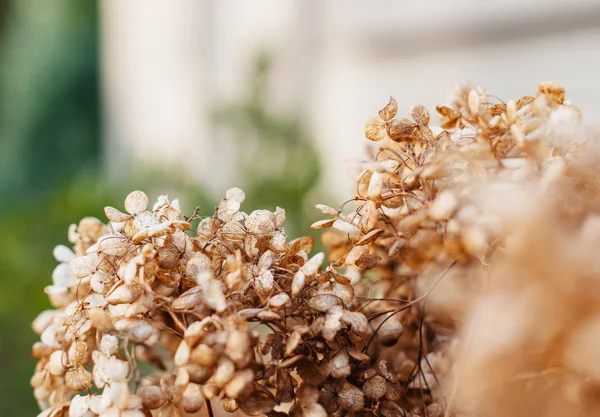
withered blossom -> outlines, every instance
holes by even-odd
[[[32,350],[39,361],[31,383],[44,415],[95,416],[146,416],[154,410],[161,416],[176,416],[201,410],[212,414],[211,400],[221,403],[226,411],[240,410],[249,415],[278,414],[278,406],[308,414],[325,410],[295,392],[318,392],[327,379],[343,379],[351,374],[349,350],[357,350],[357,342],[367,329],[367,320],[356,308],[351,281],[328,267],[323,270],[324,254],[310,255],[314,241],[308,237],[288,241],[284,230],[285,210],[258,210],[249,214],[239,211],[245,196],[240,189],[230,189],[212,216],[202,217],[195,232],[176,202],[162,196],[150,211],[147,195],[135,190],[125,198],[125,212],[106,206],[107,225],[89,217],[70,229],[72,249],[59,245],[54,254],[60,263],[53,275],[53,285],[46,290],[57,310],[45,311],[34,321],[34,329],[42,337]],[[319,377],[308,385],[299,375],[317,369]]]

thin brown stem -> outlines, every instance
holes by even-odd
[[[209,399],[205,397],[204,400],[205,405],[206,409],[206,413],[208,417],[214,417],[214,416],[211,404]]]

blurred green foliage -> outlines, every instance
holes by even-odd
[[[17,193],[23,198],[23,192],[38,196],[83,169],[93,169],[97,162],[99,138],[98,62],[97,15],[95,3],[66,0],[43,2],[28,0],[13,0],[8,2],[0,48],[0,191],[4,197]]]
[[[38,410],[28,383],[35,363],[30,356],[30,347],[37,337],[31,330],[30,321],[48,305],[42,289],[48,282],[55,264],[51,252],[53,244],[66,242],[66,227],[81,216],[98,214],[108,197],[106,192],[90,182],[98,161],[99,127],[97,14],[95,3],[64,0],[41,2],[30,0],[2,1],[2,29],[0,33],[0,229],[2,233],[0,244],[0,416],[36,415]]]
[[[0,81],[0,269],[0,416],[30,416],[39,413],[29,383],[35,365],[30,353],[31,344],[39,338],[32,332],[30,323],[37,314],[50,306],[42,289],[50,283],[52,271],[56,264],[51,254],[55,244],[67,244],[67,227],[85,216],[103,217],[104,205],[121,206],[125,195],[134,188],[145,189],[152,198],[167,189],[176,189],[186,211],[193,211],[192,203],[200,205],[204,214],[210,214],[221,196],[207,197],[199,186],[163,175],[140,175],[136,178],[160,178],[160,182],[121,178],[118,184],[106,184],[100,172],[100,137],[97,3],[72,0],[54,0],[43,2],[32,0],[0,0]],[[240,157],[243,182],[239,184],[248,194],[242,209],[285,207],[288,215],[288,236],[293,237],[305,232],[315,213],[307,215],[303,207],[319,176],[319,161],[312,141],[298,116],[274,113],[270,110],[267,89],[270,66],[268,56],[261,53],[248,83],[250,87],[241,100],[217,111],[216,121],[242,143],[251,147],[251,153]]]

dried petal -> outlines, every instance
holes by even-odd
[[[275,218],[274,214],[267,210],[254,210],[245,220],[245,225],[248,231],[248,232],[260,237],[265,236],[273,236],[276,227],[275,222]]]
[[[338,393],[340,406],[346,410],[356,412],[363,410],[364,406],[364,398],[363,394],[361,390],[355,386],[343,380],[341,388]]]
[[[559,85],[555,83],[550,81],[542,82],[538,85],[538,90],[540,94],[543,94],[550,98],[555,102],[559,104],[563,104],[565,92],[564,88]]]
[[[64,374],[66,371],[66,365],[68,364],[66,351],[59,350],[55,350],[50,356],[47,367],[48,370],[51,374],[59,376]]]
[[[329,363],[330,369],[330,375],[335,378],[343,378],[349,376],[351,372],[351,368],[349,362],[349,356],[346,350],[342,348],[338,353],[334,355]]]
[[[367,245],[374,242],[384,231],[383,229],[373,229],[356,242],[357,247],[358,246]]]
[[[231,331],[228,336],[225,349],[225,352],[238,368],[241,368],[245,367],[253,356],[252,345],[248,332],[238,331]]]
[[[239,406],[236,400],[231,398],[225,398],[223,401],[223,407],[224,411],[231,413],[232,413],[238,410]]]
[[[310,260],[303,265],[302,270],[306,276],[311,276],[316,274],[320,268],[324,260],[325,256],[323,252],[319,252],[313,256]]]
[[[203,292],[201,287],[197,286],[198,287],[193,287],[182,294],[172,302],[171,307],[173,310],[178,311],[192,310],[203,302]]]
[[[184,339],[179,345],[174,357],[174,364],[178,367],[183,366],[188,363],[190,359],[191,351],[190,347]]]
[[[410,113],[412,118],[420,125],[426,126],[429,124],[430,120],[430,116],[427,110],[424,106],[419,105],[415,105],[410,108]]]
[[[414,123],[407,119],[392,119],[387,125],[387,132],[389,136],[392,140],[396,142],[407,141],[411,141],[413,132],[415,127]]]
[[[333,307],[342,304],[342,301],[337,297],[331,294],[317,294],[312,296],[307,303],[307,306],[317,311],[321,312],[325,312],[329,311]]]
[[[218,358],[217,354],[214,349],[204,344],[200,344],[194,348],[191,354],[191,361],[201,366],[207,367],[214,366],[216,363]]]
[[[302,237],[289,242],[290,248],[289,254],[295,254],[303,251],[306,255],[312,251],[314,244],[314,239],[311,237]]]
[[[68,388],[73,391],[78,392],[88,389],[91,385],[92,381],[92,374],[87,370],[83,367],[77,367],[79,368],[72,369],[66,372],[65,377],[65,383]]]
[[[168,401],[168,397],[162,388],[154,385],[141,387],[136,393],[141,397],[142,401],[142,405],[149,410],[153,410],[157,409],[161,407]]]
[[[117,209],[110,206],[106,206],[104,209],[105,214],[108,219],[113,222],[120,223],[127,221],[127,220],[131,219],[131,214],[122,213],[122,212]]]
[[[276,375],[276,389],[277,389],[275,397],[278,402],[288,402],[294,400],[294,382],[292,377],[288,371],[284,369],[278,369]]]
[[[386,122],[392,119],[396,115],[398,110],[398,106],[396,100],[392,97],[390,95],[390,99],[388,103],[383,109],[379,111],[379,117]]]
[[[252,416],[256,416],[269,413],[276,405],[274,398],[263,391],[260,391],[253,394],[243,398],[238,399],[237,401],[242,411],[248,415]]]
[[[254,380],[254,375],[251,369],[245,369],[245,370],[238,372],[232,379],[225,387],[225,394],[227,397],[234,398],[238,397],[250,383]]]
[[[322,204],[317,204],[315,207],[323,213],[329,215],[333,216],[337,216],[339,211],[333,208]]]
[[[269,299],[269,305],[274,308],[280,308],[282,307],[290,302],[290,298],[288,294],[284,292],[283,292],[274,296]]]
[[[233,216],[233,215],[239,211],[241,204],[245,199],[245,193],[241,189],[237,188],[232,188],[227,190],[225,198],[221,200],[218,209],[218,218],[225,222],[229,221]]]
[[[383,120],[377,117],[371,119],[366,123],[365,128],[365,134],[366,138],[372,141],[379,141],[385,138],[386,130],[386,124]]]
[[[479,112],[480,102],[478,93],[474,90],[471,90],[468,95],[468,102],[469,110],[472,114],[476,114]]]
[[[137,190],[131,193],[126,197],[125,202],[125,208],[127,212],[133,215],[138,214],[146,210],[149,202],[146,194],[141,191]]]
[[[292,332],[286,343],[285,351],[285,355],[288,356],[292,355],[293,353],[299,345],[301,341],[301,335],[299,332],[295,331],[293,332]]]
[[[377,399],[382,398],[385,394],[387,387],[387,382],[384,378],[379,375],[376,375],[370,378],[363,384],[362,388],[364,393],[368,398]]]
[[[204,403],[204,396],[202,392],[201,388],[198,384],[192,383],[188,383],[183,393],[183,397],[181,401],[181,405],[184,410],[189,413],[194,413],[201,409]]]
[[[310,229],[314,230],[328,228],[332,226],[336,220],[335,217],[334,219],[330,219],[322,220],[317,221],[312,224],[311,223]]]
[[[296,272],[293,279],[291,287],[292,295],[292,297],[296,297],[302,290],[304,287],[306,280],[306,276],[303,271],[299,270],[301,271]]]

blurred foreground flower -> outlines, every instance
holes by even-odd
[[[593,415],[600,401],[600,371],[595,364],[600,346],[600,265],[594,252],[600,241],[600,153],[592,132],[580,128],[580,111],[564,102],[564,90],[553,83],[541,83],[537,95],[494,105],[483,90],[460,89],[451,107],[438,106],[442,127],[431,126],[429,113],[423,106],[412,106],[409,118],[396,118],[398,107],[394,98],[366,126],[365,135],[379,147],[358,178],[356,196],[338,208],[316,206],[329,217],[312,225],[314,229],[332,228],[321,235],[328,252],[311,255],[313,238],[286,239],[284,209],[242,212],[243,190],[229,189],[212,216],[182,215],[178,202],[162,195],[150,210],[147,196],[139,190],[127,195],[124,211],[106,206],[107,224],[88,217],[68,231],[73,250],[59,245],[54,254],[60,263],[46,292],[56,309],[44,312],[32,323],[41,340],[32,347],[39,361],[31,383],[45,416],[168,416],[212,414],[211,401],[220,403],[225,411],[267,416],[439,416],[459,414],[478,416]]]

